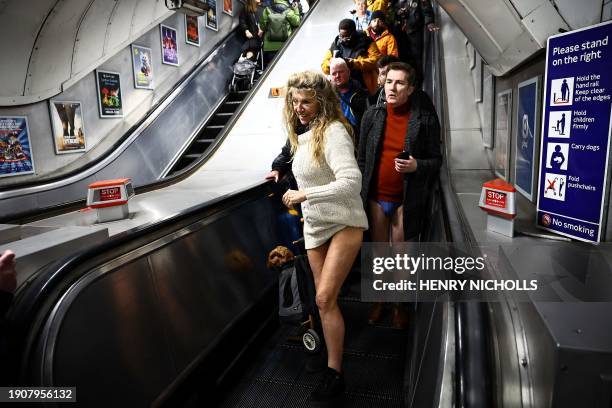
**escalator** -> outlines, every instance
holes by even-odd
[[[212,146],[228,123],[249,92],[248,90],[240,90],[240,91],[229,93],[223,100],[223,101],[191,143],[169,170],[166,177],[172,177],[177,176],[196,163],[201,157],[206,155],[212,150]]]

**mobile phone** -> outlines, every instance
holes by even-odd
[[[403,151],[397,154],[396,158],[406,160],[410,158],[410,153],[407,151]]]

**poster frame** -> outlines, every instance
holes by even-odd
[[[0,173],[0,178],[6,177],[10,177],[26,175],[35,173],[35,167],[33,151],[31,140],[29,127],[28,120],[27,116],[22,116],[16,115],[12,116],[6,115],[0,115],[0,122],[4,119],[23,119],[25,124],[26,134],[27,140],[28,140],[30,160],[31,166],[31,170],[15,173],[10,173],[4,174]]]
[[[540,128],[540,116],[537,112],[541,112],[541,75],[538,75],[517,84],[517,101],[515,134],[516,140],[516,153],[514,159],[514,184],[517,191],[530,201],[534,203],[534,194],[536,182],[536,154],[539,144],[539,138],[537,132]],[[535,83],[535,96],[533,108],[534,119],[533,134],[533,140],[531,156],[531,188],[529,192],[519,184],[517,176],[517,167],[519,144],[519,125],[522,120],[519,116],[519,104],[521,100],[521,90]]]
[[[118,72],[96,69],[95,72],[95,81],[97,94],[98,98],[97,103],[98,103],[99,113],[101,118],[122,118],[124,115],[123,110],[124,106],[123,102],[121,80],[121,74]],[[103,114],[102,103],[102,97],[100,88],[99,75],[101,73],[117,75],[119,84],[119,98],[121,105],[121,113],[116,115]]]
[[[87,151],[87,141],[83,109],[83,105],[81,101],[71,100],[49,100],[49,107],[51,126],[51,131],[55,149],[55,152],[57,155],[62,154],[67,154],[78,153]],[[54,119],[56,114],[54,107],[54,103],[71,104],[78,104],[80,109],[81,123],[81,129],[83,133],[83,147],[77,149],[63,150],[65,151],[60,150],[57,142],[58,140],[58,135],[55,134],[56,122]]]
[[[229,1],[231,5],[231,9],[228,11],[226,11],[225,4],[225,0],[223,0],[223,5],[222,10],[224,14],[231,16],[233,16],[233,0],[229,0]]]
[[[201,35],[199,25],[199,20],[198,16],[189,16],[185,13],[185,40],[186,44],[187,44],[199,47],[201,46]],[[197,38],[197,42],[193,41],[192,42],[189,38],[188,29],[189,25],[188,24],[188,17],[192,17],[196,19]]]
[[[217,7],[216,9],[217,4],[216,0],[207,0],[210,7],[208,12],[206,14],[206,24],[205,22],[206,27],[214,31],[218,31],[219,20],[218,18],[217,11]],[[211,13],[211,11],[215,18],[215,22],[212,26],[209,20],[209,16]]]
[[[160,42],[161,52],[162,64],[174,66],[179,66],[180,62],[178,44],[178,31],[174,28],[160,23]],[[164,45],[163,47],[164,39],[164,29],[170,30],[170,31],[174,32],[174,42],[176,49],[176,62],[171,61],[166,59],[164,53]]]
[[[134,88],[141,89],[154,90],[155,86],[154,82],[155,80],[155,76],[153,66],[152,53],[152,49],[148,47],[135,44],[131,44],[131,52],[132,66],[134,81]],[[134,49],[144,50],[148,51],[150,56],[151,72],[151,76],[150,85],[148,86],[139,85],[137,79],[137,68],[134,61]]]
[[[496,146],[494,150],[494,171],[496,176],[504,180],[508,181],[509,177],[510,151],[511,147],[512,111],[512,88],[496,93],[495,110],[495,120],[494,124],[495,128],[494,137],[496,141]],[[507,104],[508,108],[506,114],[507,128],[504,134],[500,133],[499,134],[498,123],[500,112],[499,106],[500,98],[507,96],[508,100]],[[501,147],[505,147],[505,156],[503,166],[503,174],[498,167]]]

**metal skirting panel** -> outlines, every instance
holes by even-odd
[[[90,407],[125,406],[148,406],[208,347],[215,342],[228,326],[267,291],[275,276],[266,266],[267,252],[282,241],[274,204],[267,196],[191,225],[149,243],[145,242],[134,251],[118,257],[94,269],[84,271],[80,278],[66,291],[48,318],[40,338],[39,360],[30,361],[30,383],[51,385],[72,384],[79,390],[79,404]]]

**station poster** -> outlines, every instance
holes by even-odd
[[[105,118],[116,118],[123,117],[122,100],[120,77],[120,73],[98,70],[96,70],[96,79],[98,95],[98,101],[100,117]]]
[[[223,12],[228,15],[233,16],[233,0],[223,0]]]
[[[530,201],[534,200],[533,190],[535,170],[534,156],[535,150],[537,129],[539,124],[538,121],[539,82],[540,76],[522,82],[518,85],[517,104],[516,132],[515,161],[515,175],[514,179],[516,189]]]
[[[82,152],[86,150],[86,145],[85,130],[81,102],[77,101],[50,101],[50,114],[52,127],[52,131],[56,154],[60,154]]]
[[[495,174],[502,179],[507,180],[508,176],[509,150],[512,103],[512,90],[507,90],[497,94],[497,100],[495,112],[495,153],[494,157],[495,169]]]
[[[0,116],[0,177],[4,177],[22,175],[33,173],[35,172],[27,118],[18,116],[12,117],[6,117]]]
[[[154,89],[154,75],[152,61],[152,52],[151,48],[132,44],[131,48],[134,80],[134,87],[140,89]]]
[[[538,199],[536,224],[540,227],[575,239],[590,242],[599,242],[605,229],[606,211],[605,201],[609,182],[608,177],[612,106],[612,21],[548,38],[546,64],[546,76],[544,88]]]
[[[200,35],[198,21],[198,17],[196,16],[185,15],[185,26],[186,40],[185,38],[186,43],[192,45],[196,46],[200,46]]]
[[[179,64],[178,50],[177,37],[177,33],[176,29],[160,24],[160,32],[162,55],[162,63],[169,65],[178,66]]]
[[[209,4],[209,9],[206,15],[206,27],[215,31],[218,31],[218,24],[216,4],[216,0],[207,0],[208,6]]]

